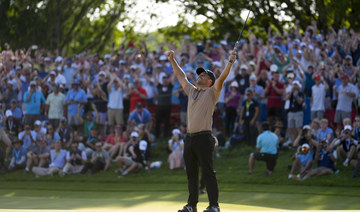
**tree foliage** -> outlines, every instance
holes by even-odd
[[[345,26],[350,27],[356,30],[360,28],[360,23],[356,11],[360,10],[360,1],[356,0],[339,1],[337,0],[304,0],[300,1],[290,0],[260,0],[256,1],[234,0],[176,0],[185,5],[187,13],[205,16],[211,26],[207,35],[214,39],[220,39],[227,32],[231,33],[231,39],[235,40],[239,33],[245,20],[240,17],[241,12],[246,13],[250,8],[253,14],[248,22],[247,29],[253,31],[257,34],[265,35],[269,25],[281,32],[293,27],[295,20],[298,19],[300,26],[303,30],[314,20],[318,22],[318,29],[323,32],[326,33],[330,25],[336,30]],[[167,2],[170,0],[157,0],[161,2]]]
[[[94,51],[100,51],[108,44],[115,33],[117,23],[121,20],[125,18],[125,10],[126,6],[124,0],[114,0],[110,1],[104,0],[78,0],[74,1],[64,0],[0,0],[0,41],[3,45],[6,41],[14,48],[21,48],[36,44],[40,47],[50,50],[61,49],[65,49],[69,52],[79,52],[85,49],[91,49]]]

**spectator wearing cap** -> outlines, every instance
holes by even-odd
[[[12,112],[13,118],[19,122],[19,123],[21,127],[22,121],[23,113],[19,106],[18,105],[16,100],[12,100],[11,103],[9,110]]]
[[[48,95],[45,104],[45,115],[49,120],[51,124],[55,129],[58,127],[61,117],[63,117],[64,113],[65,97],[65,95],[59,91],[59,85],[55,85],[54,88],[53,92]]]
[[[175,79],[175,75],[172,75],[171,79],[167,76],[163,76],[162,81],[163,82],[159,82],[155,76],[155,84],[157,91],[157,103],[155,115],[155,136],[160,138],[161,132],[160,128],[162,123],[164,124],[164,128],[163,136],[166,137],[170,134],[170,123],[172,104],[171,100],[172,96],[172,92],[174,85]]]
[[[238,85],[237,89],[240,93],[243,96],[245,93],[245,89],[249,87],[249,78],[248,69],[247,65],[243,64],[240,67],[240,73],[238,74],[236,74],[235,79],[237,81]]]
[[[271,48],[270,49],[272,57],[272,63],[278,66],[278,70],[282,75],[284,67],[288,66],[290,64],[291,60],[290,55],[285,53],[284,49],[279,45],[275,45]]]
[[[116,125],[123,125],[124,123],[123,109],[124,109],[123,103],[124,89],[124,85],[121,80],[116,74],[112,74],[112,75],[108,84],[107,85],[108,98],[107,111],[108,119],[108,123],[110,127],[114,127]]]
[[[246,97],[243,102],[242,100],[241,107],[239,117],[240,125],[244,125],[244,131],[246,135],[247,144],[254,146],[256,145],[256,140],[258,133],[256,125],[256,121],[258,116],[259,116],[259,103],[254,99],[253,98],[253,91],[251,90],[247,90],[246,93]]]
[[[132,112],[135,108],[137,104],[138,103],[140,102],[144,107],[146,103],[147,95],[146,91],[142,86],[140,80],[137,78],[135,78],[134,81],[134,85],[131,89],[130,94],[130,107],[129,111]]]
[[[67,151],[63,149],[61,149],[61,142],[59,141],[58,140],[55,144],[55,148],[50,150],[50,161],[49,168],[33,167],[32,170],[36,177],[48,175],[53,175],[58,173],[60,174],[66,162],[66,157]]]
[[[292,85],[295,78],[295,77],[294,73],[290,72],[291,73],[287,73],[286,77],[287,81],[284,94],[285,101],[284,108],[286,112],[288,112],[290,105],[290,100],[286,99],[286,97],[292,90],[293,85]]]
[[[314,160],[314,164],[317,164],[317,168],[314,168],[307,172],[306,175],[300,180],[306,180],[311,177],[314,176],[327,175],[334,174],[335,172],[335,164],[337,156],[336,151],[332,149],[327,140],[322,140],[316,149],[316,152]]]
[[[13,114],[9,108],[5,113],[6,119],[6,120],[4,124],[4,129],[7,134],[12,138],[17,136],[21,128],[19,121],[13,118]]]
[[[79,89],[80,82],[76,80],[74,80],[72,84],[72,89],[67,92],[65,99],[65,106],[67,106],[67,117],[68,123],[74,128],[72,129],[76,129],[78,128],[80,124],[78,118],[77,120],[78,108],[80,108],[80,112],[82,115],[82,107],[87,101],[86,95],[84,90],[80,88]]]
[[[331,144],[334,137],[334,133],[332,129],[329,127],[328,126],[328,120],[324,118],[320,120],[320,129],[318,131],[316,136],[318,141],[320,142],[326,140]]]
[[[269,124],[272,124],[274,120],[278,121],[281,120],[282,114],[282,110],[283,106],[282,102],[282,98],[284,91],[284,84],[279,81],[279,72],[277,71],[277,67],[274,63],[270,68],[271,69],[272,79],[271,81],[266,81],[265,93],[268,98],[267,105],[266,104],[267,110],[267,115]]]
[[[356,148],[358,144],[358,142],[352,134],[352,129],[351,125],[345,125],[344,128],[343,133],[337,139],[332,142],[331,147],[332,149],[336,149],[336,152],[339,160],[344,160],[343,163],[344,166],[348,166],[348,165],[352,160],[356,160],[357,159]]]
[[[266,172],[263,174],[266,176],[271,175],[275,167],[278,155],[278,151],[279,143],[277,135],[270,131],[269,128],[269,124],[265,121],[262,126],[263,132],[257,137],[256,152],[250,154],[249,163],[249,174],[253,173],[254,166],[255,164],[255,160],[260,160],[266,162]]]
[[[15,139],[13,143],[14,148],[13,149],[12,154],[12,158],[10,163],[8,169],[9,172],[14,171],[20,169],[24,169],[26,165],[26,157],[27,151],[22,145],[21,147],[21,142],[17,139]]]
[[[313,79],[314,71],[314,66],[313,64],[309,64],[307,67],[307,71],[305,71],[305,82],[304,91],[306,96],[309,97],[312,95],[312,87],[315,83]]]
[[[315,81],[315,85],[312,86],[311,105],[311,120],[313,120],[316,118],[321,119],[324,117],[325,105],[325,99],[326,93],[329,87],[328,85],[322,76],[318,74],[314,75],[313,80]]]
[[[50,71],[48,75],[42,80],[41,84],[45,84],[45,83],[50,87],[52,88],[53,87],[57,84],[56,79],[56,72],[54,71]]]
[[[230,90],[228,91],[227,92],[225,96],[225,130],[228,135],[230,135],[234,126],[234,124],[237,114],[237,109],[241,100],[241,95],[238,89],[239,86],[237,81],[233,81],[230,85]]]
[[[266,113],[266,101],[265,97],[264,88],[261,86],[257,84],[257,78],[256,76],[252,74],[249,79],[250,79],[250,86],[245,90],[245,94],[248,90],[252,90],[253,92],[253,99],[258,102],[259,106],[259,114],[257,117],[256,121],[256,125],[259,133],[261,130],[261,122],[263,115],[262,113]]]
[[[51,123],[48,123],[46,126],[46,132],[45,136],[48,143],[46,144],[52,148],[50,149],[53,149],[55,145],[55,144],[57,141],[61,141],[61,137],[59,135],[55,130]]]
[[[333,86],[333,88],[335,95],[338,99],[336,109],[334,121],[337,125],[337,130],[341,129],[341,125],[342,121],[346,118],[351,118],[352,104],[352,103],[354,99],[358,94],[357,88],[353,85],[354,84],[349,83],[350,77],[346,74],[340,77],[343,83],[338,89],[337,86]]]
[[[40,111],[41,107],[45,102],[45,98],[42,92],[36,90],[36,85],[35,81],[31,81],[30,86],[30,91],[28,91],[24,94],[25,112],[24,123],[32,125],[35,121],[40,119]]]
[[[61,176],[63,176],[71,174],[77,174],[81,172],[85,165],[87,160],[87,157],[85,152],[80,150],[78,147],[79,143],[75,142],[71,144],[71,150],[66,152],[66,163],[64,167],[60,173]]]
[[[290,106],[289,105],[288,120],[287,118],[289,137],[292,143],[293,143],[296,137],[300,134],[301,134],[301,128],[303,124],[304,117],[303,110],[304,95],[301,91],[301,85],[299,81],[295,80],[292,84],[292,88],[290,92],[286,97],[286,99],[290,101],[289,102]]]
[[[356,68],[353,64],[353,59],[350,55],[346,55],[344,60],[343,61],[343,70],[344,74],[346,74],[351,78],[349,79],[354,79],[356,75],[358,68]]]
[[[299,179],[301,179],[307,171],[311,169],[312,168],[313,156],[312,151],[310,151],[310,147],[309,144],[304,143],[298,150],[296,154],[295,155],[295,159],[293,162],[291,170],[289,175],[288,176],[289,179],[291,179],[296,169],[299,169],[300,170],[296,177]]]
[[[89,171],[89,175],[95,174],[97,172],[101,171],[105,171],[109,169],[110,165],[110,159],[109,155],[102,147],[102,143],[99,141],[98,141],[94,144],[95,148],[95,151],[92,152],[90,162],[87,162],[84,167],[81,171],[80,173],[83,174],[87,173],[88,169]]]
[[[180,62],[179,64],[182,69],[183,69],[185,73],[189,71],[192,71],[193,70],[190,63],[190,57],[188,53],[187,52],[183,52],[182,54],[181,52],[180,58],[181,56]]]
[[[66,59],[63,60],[61,68],[61,73],[63,73],[63,75],[66,81],[65,88],[69,88],[74,77],[73,77],[76,71],[72,66],[73,61],[72,60],[71,58],[67,58],[69,59],[64,60]]]
[[[99,136],[99,132],[98,127],[94,126],[88,131],[90,131],[88,136],[87,137],[83,136],[84,138],[84,143],[79,143],[79,149],[85,152],[88,158],[90,158],[92,154],[96,149],[95,145],[96,143],[96,142],[100,141]]]
[[[148,109],[144,108],[142,104],[143,103],[137,103],[135,111],[134,109],[129,116],[128,123],[128,125],[133,126],[139,125],[140,124],[149,125],[152,117],[151,114]]]
[[[153,72],[150,68],[145,71],[145,75],[144,77],[145,79],[143,83],[143,87],[145,90],[147,94],[147,98],[146,103],[147,105],[151,105],[154,104],[154,98],[156,90],[155,83],[155,77],[153,77]]]
[[[19,79],[18,80],[17,76],[15,81],[13,80],[8,79],[6,85],[5,92],[3,95],[3,100],[6,104],[6,109],[10,108],[10,104],[12,100],[17,100],[19,91],[20,89],[21,91],[22,85]],[[18,84],[17,88],[16,86],[16,81]]]
[[[94,111],[92,112],[90,111],[86,113],[85,120],[80,114],[80,110],[78,110],[78,116],[79,122],[83,124],[83,128],[81,131],[84,139],[86,139],[88,137],[91,130],[94,127],[98,128],[99,126],[99,121],[100,117],[93,103],[92,105],[91,105]]]
[[[170,153],[168,157],[169,169],[172,170],[178,168],[183,168],[184,166],[183,154],[184,146],[184,142],[182,138],[182,135],[179,129],[173,129],[171,139],[168,140],[168,147],[169,153]]]
[[[130,58],[131,61],[132,59],[132,65],[133,65],[140,71],[140,75],[144,75],[145,73],[146,66],[145,68],[146,57],[140,53],[139,53],[134,56],[135,57]],[[145,43],[142,44],[145,45]]]
[[[301,134],[298,135],[292,145],[296,148],[300,147],[304,144],[308,144],[310,146],[310,150],[313,151],[313,149],[315,149],[317,145],[317,136],[312,134],[312,130],[310,126],[311,125],[304,125],[302,129]]]
[[[28,89],[29,89],[31,80],[31,75],[30,71],[26,70],[24,75],[25,75],[24,79],[21,80],[22,88],[21,86],[20,92],[19,90],[21,96],[23,96]],[[22,99],[21,102],[23,101]]]
[[[148,143],[144,140],[142,140],[130,146],[128,150],[130,158],[128,157],[118,157],[117,161],[119,168],[119,178],[123,177],[134,171],[139,171],[143,169],[146,165],[144,161],[146,161],[145,153],[148,146]]]

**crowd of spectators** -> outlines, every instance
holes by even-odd
[[[161,139],[172,137],[168,142],[169,162],[170,169],[183,168],[182,152],[186,126],[187,97],[178,82],[167,59],[166,49],[174,49],[180,65],[190,82],[194,83],[196,78],[195,69],[200,66],[213,71],[215,76],[219,76],[234,45],[226,36],[219,42],[208,40],[196,44],[186,35],[182,41],[179,48],[172,44],[160,45],[158,49],[150,52],[144,41],[137,45],[131,42],[103,55],[91,53],[91,50],[70,56],[58,52],[52,53],[33,45],[28,49],[13,50],[7,45],[0,55],[0,79],[1,120],[0,139],[4,150],[0,151],[5,161],[0,161],[8,170],[23,169],[38,176],[58,173],[63,176],[74,173],[94,173],[101,170],[107,170],[112,160],[119,165],[119,176],[123,177],[133,171],[145,168],[151,170],[151,147]],[[276,148],[298,148],[289,177],[295,176],[296,166],[300,167],[299,179],[305,179],[319,173],[335,173],[334,163],[339,159],[344,166],[355,165],[354,177],[359,169],[359,148],[358,144],[360,121],[358,106],[360,102],[360,34],[346,28],[336,31],[330,27],[327,34],[319,33],[315,21],[301,33],[297,20],[295,27],[282,35],[269,28],[267,40],[257,38],[251,31],[248,39],[240,39],[240,47],[237,53],[237,59],[224,85],[214,115],[214,135],[221,141],[224,136],[230,138],[227,143],[219,142],[220,146],[235,146],[242,142],[259,148],[260,153],[268,153],[264,146],[264,137],[276,135],[278,139]],[[308,165],[308,160],[315,161],[320,166],[326,166],[332,171],[320,169],[313,171],[316,164]],[[258,137],[265,121],[269,126],[262,137]],[[259,154],[253,153],[250,160],[261,159]],[[270,154],[278,155],[272,147]],[[271,173],[275,162],[267,173]]]

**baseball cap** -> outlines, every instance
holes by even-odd
[[[295,39],[293,42],[294,45],[299,45],[300,44],[300,40],[299,39]]]
[[[288,73],[290,74],[287,74],[287,78],[291,78],[294,79],[295,77],[296,76],[292,73]]]
[[[306,143],[302,145],[301,148],[302,151],[308,151],[310,148],[309,144],[306,144]]]
[[[104,59],[110,59],[111,58],[110,54],[105,54]]]
[[[270,71],[273,72],[278,72],[278,66],[276,64],[272,64],[270,67]]]
[[[72,59],[70,58],[65,61],[68,63],[72,63]]]
[[[137,108],[143,107],[143,104],[140,102],[139,101],[136,105]]]
[[[104,71],[100,71],[98,75],[102,75],[106,76],[106,73]]]
[[[241,65],[240,69],[242,70],[243,69],[247,70],[248,69],[247,65],[243,64],[244,65]]]
[[[52,75],[56,75],[55,71],[52,71],[48,74]]]
[[[199,76],[202,72],[206,72],[208,76],[209,76],[212,81],[211,87],[215,82],[215,77],[212,71],[208,70],[203,69],[205,68],[200,67],[198,68],[197,68],[196,72]]]
[[[139,134],[136,132],[134,131],[131,133],[131,137],[139,137]]]
[[[288,71],[293,71],[294,69],[293,65],[290,65],[287,70]]]
[[[220,44],[225,45],[229,44],[226,42],[228,41],[223,40],[220,42]]]
[[[172,132],[173,135],[179,134],[180,136],[181,132],[179,129],[173,129]]]
[[[120,64],[124,64],[127,63],[123,60],[120,60],[119,63]]]
[[[351,132],[352,128],[351,125],[345,125],[344,128],[344,132],[346,130],[350,130]]]
[[[37,125],[42,125],[41,121],[40,120],[36,120],[34,124]]]
[[[252,74],[249,78],[251,80],[256,80],[256,76]]]
[[[318,74],[317,73],[314,77],[314,80],[320,80],[321,78],[322,77]]]
[[[30,84],[31,85],[36,85],[36,82],[35,81],[31,81]]]
[[[255,62],[254,61],[250,61],[249,64],[251,66],[255,66]]]
[[[347,60],[348,59],[352,60],[352,57],[349,55],[348,55],[344,58]]]
[[[341,79],[350,79],[349,75],[345,74],[344,73],[341,77]]]
[[[230,87],[234,87],[238,88],[238,83],[235,81],[233,81],[230,85]]]
[[[167,59],[168,58],[164,55],[161,55],[159,58],[160,61],[166,61]]]
[[[301,83],[297,80],[295,80],[295,82],[294,80],[292,84],[295,85],[295,84],[299,86],[301,90],[302,86]]]
[[[145,140],[141,140],[139,143],[139,148],[141,151],[145,151],[147,148],[147,142]]]
[[[11,110],[6,110],[6,114],[5,112],[6,117],[13,116],[13,114]]]
[[[52,60],[48,57],[46,57],[45,56],[44,61],[50,61]]]
[[[58,56],[55,60],[55,62],[62,62],[63,58],[60,56]]]
[[[79,85],[80,83],[81,82],[77,79],[75,79],[72,84],[75,85]]]
[[[309,129],[311,129],[310,125],[304,125],[302,129],[304,130],[305,129],[311,130]]]

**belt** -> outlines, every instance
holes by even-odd
[[[192,133],[187,133],[186,136],[193,137],[202,135],[211,134],[211,131],[202,131],[198,132]]]

